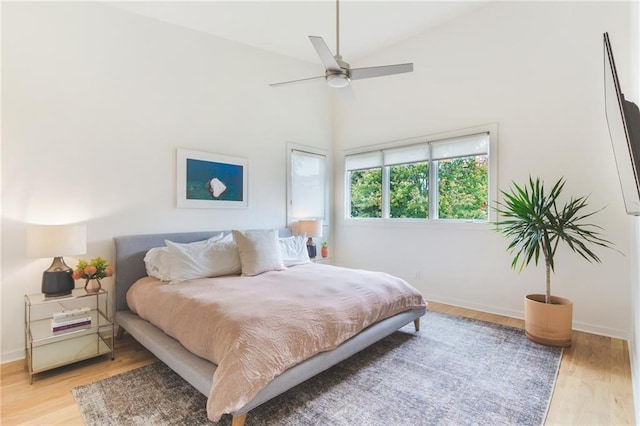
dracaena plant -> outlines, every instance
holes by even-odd
[[[601,263],[601,259],[589,248],[594,245],[611,248],[613,243],[601,237],[601,226],[583,222],[600,210],[587,212],[587,196],[575,198],[571,197],[563,206],[559,206],[559,198],[565,185],[565,179],[561,177],[547,194],[543,181],[539,178],[533,180],[530,176],[528,184],[523,187],[513,182],[510,192],[500,191],[504,198],[504,202],[498,202],[494,209],[500,216],[500,220],[494,223],[497,231],[510,240],[507,251],[514,256],[511,264],[512,268],[522,270],[533,260],[537,266],[541,254],[544,259],[546,270],[546,286],[545,303],[551,303],[551,275],[555,267],[554,257],[561,242],[588,261]]]

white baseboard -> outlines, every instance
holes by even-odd
[[[481,304],[471,301],[425,294],[424,296],[426,300],[445,304],[463,308],[471,309],[483,312],[500,315],[512,318],[524,319],[523,311],[512,310],[499,307]]]
[[[423,297],[428,301],[430,300],[436,302],[484,312],[519,319],[524,319],[524,314],[523,310],[513,310],[500,307],[482,304],[467,300],[435,296],[432,297],[427,294]],[[628,331],[596,325],[579,321],[573,321],[573,330],[604,336],[616,338],[629,341],[629,335]]]
[[[629,341],[630,336],[628,331],[613,328],[605,327],[600,326],[583,322],[575,321],[573,323],[573,330],[580,331],[603,336],[608,337],[616,338],[624,340]]]
[[[3,352],[0,356],[0,364],[4,364],[6,363],[15,361],[20,360],[25,358],[25,353],[24,349],[20,349],[18,350],[7,352]]]

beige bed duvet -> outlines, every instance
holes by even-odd
[[[383,273],[343,268],[309,263],[250,277],[232,276],[191,280],[171,285],[150,277],[142,278],[131,287],[127,294],[127,303],[133,311],[182,343],[189,351],[216,364],[212,387],[207,404],[208,417],[213,421],[218,421],[222,414],[235,412],[249,401],[278,374],[320,352],[333,349],[371,324],[404,311],[425,306],[422,294],[402,279]]]

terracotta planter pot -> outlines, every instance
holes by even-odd
[[[328,247],[322,247],[321,250],[321,256],[324,258],[328,257]]]
[[[551,295],[552,304],[545,303],[545,295],[541,294],[526,295],[524,300],[525,322],[525,334],[531,341],[548,346],[563,347],[571,346],[572,336],[572,317],[573,303],[568,299]]]

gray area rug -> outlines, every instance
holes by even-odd
[[[544,421],[553,390],[563,350],[538,345],[527,340],[519,329],[429,311],[422,319],[421,331],[414,334],[412,325],[406,327],[332,368],[251,411],[247,418],[246,425],[524,425],[540,425]],[[230,425],[232,416],[225,415],[218,424],[209,422],[206,416],[206,398],[162,363],[158,362],[95,383],[74,388],[72,392],[88,425]]]

